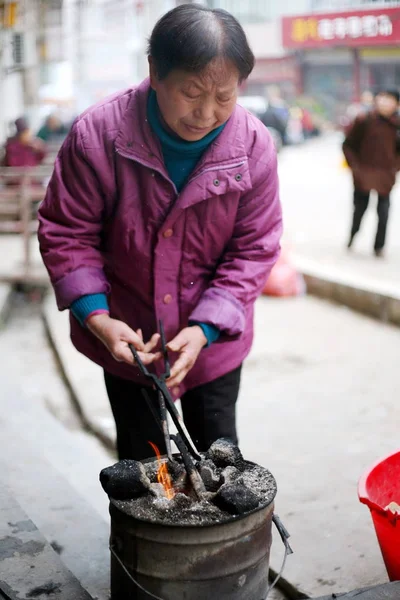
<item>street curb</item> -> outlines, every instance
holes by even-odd
[[[294,261],[297,268],[303,275],[307,286],[307,293],[342,305],[386,323],[400,326],[400,288],[396,286],[356,275],[342,272],[341,270],[330,267],[325,267],[315,261],[298,257]]]
[[[311,598],[305,591],[291,584],[282,574],[275,587],[284,595],[287,600],[307,600]],[[270,566],[269,571],[269,581],[272,582],[275,580],[279,573]]]
[[[14,288],[12,285],[4,283],[0,283],[0,330],[5,326],[9,317],[12,305],[14,294]]]
[[[59,368],[61,376],[70,394],[73,405],[85,429],[97,437],[104,445],[108,449],[114,451],[116,449],[114,436],[95,417],[88,408],[87,403],[82,397],[79,391],[79,381],[73,374],[68,359],[68,351],[65,347],[66,340],[56,332],[56,328],[52,324],[51,308],[50,299],[46,298],[42,307],[42,318],[47,336]],[[88,360],[84,358],[73,348],[75,356],[75,363],[81,359]]]

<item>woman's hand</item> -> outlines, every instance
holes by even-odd
[[[166,382],[168,387],[171,388],[178,386],[183,380],[194,365],[202,349],[207,343],[207,339],[201,327],[195,325],[184,329],[172,340],[167,345],[168,350],[179,353],[179,357],[171,370],[171,376]]]
[[[123,322],[112,318],[107,313],[90,316],[86,323],[88,328],[109,350],[115,360],[133,365],[134,361],[132,353],[128,344],[132,344],[137,351],[144,365],[148,365],[161,358],[161,352],[153,352],[159,342],[160,334],[154,334],[149,342],[144,343],[142,333],[140,329],[136,332]]]

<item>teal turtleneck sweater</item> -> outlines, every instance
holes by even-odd
[[[184,140],[168,132],[162,123],[158,106],[156,94],[152,89],[149,94],[147,106],[147,116],[151,128],[158,138],[161,145],[164,161],[169,176],[175,185],[178,192],[180,192],[201,158],[203,154],[224,128],[225,124],[212,131],[202,139],[192,142]]]
[[[170,178],[179,194],[201,158],[203,154],[223,129],[225,124],[214,130],[200,140],[193,142],[186,141],[168,132],[162,122],[155,92],[151,90],[149,94],[147,106],[147,117],[151,128],[160,142],[165,165]],[[103,294],[92,294],[81,297],[71,304],[71,312],[83,326],[88,317],[94,313],[109,312],[107,297]],[[204,323],[190,322],[190,325],[200,325],[207,339],[208,346],[219,338],[220,332],[216,327]]]

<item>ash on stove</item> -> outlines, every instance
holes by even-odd
[[[185,526],[204,526],[224,523],[269,505],[276,495],[276,481],[268,470],[258,465],[244,460],[239,448],[229,440],[222,439],[215,442],[196,465],[205,489],[200,498],[195,495],[179,455],[172,462],[165,458],[142,463],[130,460],[124,460],[103,470],[100,475],[101,484],[115,506],[123,513],[142,521],[166,525]],[[174,498],[168,500],[166,491],[159,478],[160,464],[167,464],[173,487]]]

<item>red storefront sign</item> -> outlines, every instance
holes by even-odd
[[[315,14],[291,17],[283,17],[282,22],[282,38],[284,47],[292,49],[328,47],[337,46],[348,46],[355,47],[362,46],[391,45],[400,43],[400,8],[391,9],[354,11],[337,13]]]

